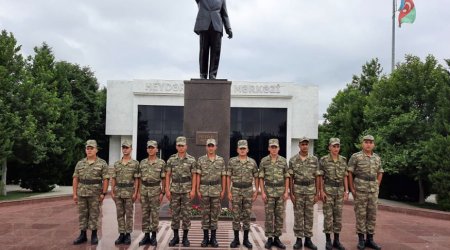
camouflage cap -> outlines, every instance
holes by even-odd
[[[215,147],[217,145],[216,140],[212,138],[209,138],[208,140],[207,138],[206,145],[213,144]]]
[[[96,140],[87,140],[86,143],[86,145],[84,146],[88,147],[92,147],[97,148],[97,144]]]
[[[368,134],[368,135],[363,136],[362,141],[367,141],[365,140],[374,141],[374,137],[373,136]]]
[[[238,146],[238,148],[248,148],[248,144],[247,140],[239,140],[237,144]]]
[[[124,140],[121,145],[123,147],[131,147],[132,145],[130,141],[128,140]]]
[[[279,147],[279,140],[275,138],[273,138],[269,140],[269,146],[275,146]]]
[[[176,145],[186,145],[186,137],[182,136],[180,136],[176,138]]]
[[[330,138],[329,141],[329,145],[334,145],[339,144],[340,146],[340,139],[338,138]]]
[[[147,147],[152,147],[156,148],[158,145],[156,141],[154,140],[149,140],[147,143]]]
[[[299,143],[304,142],[304,141],[309,142],[309,138],[308,138],[304,136],[305,137],[300,138]]]

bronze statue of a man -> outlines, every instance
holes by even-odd
[[[208,67],[208,61],[210,62],[209,69],[209,79],[216,79],[219,64],[222,38],[224,26],[229,39],[233,37],[226,6],[226,0],[196,0],[199,9],[196,20],[194,31],[196,33],[200,36],[200,51],[199,55],[200,73],[200,79],[207,79]]]

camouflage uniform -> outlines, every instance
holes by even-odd
[[[161,182],[165,177],[165,164],[164,160],[158,158],[154,161],[150,161],[147,159],[143,159],[140,163],[139,167],[139,171],[141,176],[141,185],[140,189],[142,209],[142,230],[144,233],[155,232],[157,231],[159,223],[159,215],[160,205],[159,196],[161,192]]]
[[[275,162],[271,162],[271,156],[269,155],[261,159],[259,170],[259,178],[263,178],[265,191],[267,198],[267,202],[265,205],[265,233],[266,237],[278,237],[282,235],[283,220],[285,209],[285,202],[282,196],[285,191],[285,178],[289,177],[287,161],[284,157],[278,156]]]
[[[77,196],[78,196],[79,224],[80,230],[85,230],[88,228],[91,230],[97,230],[100,212],[100,204],[99,197],[102,192],[102,181],[105,179],[109,179],[107,163],[102,158],[97,157],[95,161],[90,164],[87,160],[87,158],[80,160],[77,164],[74,171],[73,176],[78,178]]]
[[[314,215],[313,216],[314,199],[316,192],[315,179],[319,172],[317,156],[309,155],[304,161],[300,157],[300,153],[290,158],[289,165],[289,173],[293,179],[293,190],[290,191],[295,194],[294,215],[294,233],[297,238],[309,237],[309,238],[313,236],[312,230]]]
[[[188,230],[191,225],[190,218],[192,207],[189,193],[192,187],[192,174],[196,172],[196,162],[194,157],[186,153],[185,158],[179,158],[177,153],[172,155],[167,162],[166,169],[166,173],[172,172],[170,189],[171,195],[170,207],[172,211],[172,218],[171,229],[180,229],[180,219],[183,220],[182,227],[183,230]]]
[[[216,159],[212,161],[209,159],[207,155],[199,157],[197,164],[196,173],[201,176],[200,181],[200,192],[202,196],[201,202],[202,216],[202,230],[216,230],[221,208],[220,199],[220,194],[222,190],[222,176],[226,175],[226,171],[224,159],[220,156],[216,156]]]
[[[338,160],[334,161],[330,153],[320,159],[319,170],[319,175],[322,175],[324,180],[324,190],[327,196],[327,200],[323,203],[324,225],[323,233],[340,233],[342,228],[342,211],[344,199],[344,179],[348,176],[346,158],[340,155],[338,156]]]
[[[116,184],[114,188],[116,209],[117,213],[118,229],[119,233],[131,233],[133,228],[133,205],[132,196],[134,193],[134,179],[140,177],[138,169],[139,162],[133,159],[132,159],[125,164],[122,163],[122,160],[115,162],[113,172],[111,177],[116,180]]]
[[[234,157],[229,160],[227,171],[227,175],[231,177],[232,186],[231,187],[232,198],[233,218],[233,230],[238,231],[240,230],[240,222],[242,221],[244,231],[250,229],[250,219],[252,207],[253,184],[253,178],[258,178],[258,168],[255,160],[249,157],[245,160],[240,160],[239,157]]]
[[[363,151],[361,151],[352,155],[349,161],[348,167],[348,171],[353,173],[354,179],[354,184],[356,191],[356,196],[354,201],[355,205],[354,207],[356,219],[356,230],[358,234],[374,234],[375,228],[378,198],[379,188],[377,178],[378,173],[383,173],[384,171],[381,164],[381,159],[378,155],[374,153],[370,156],[366,155]]]

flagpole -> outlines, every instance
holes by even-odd
[[[396,0],[393,0],[393,4],[392,21],[392,55],[391,70],[391,74],[394,70],[395,66],[395,20],[396,14],[395,16],[396,10]]]

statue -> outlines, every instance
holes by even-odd
[[[196,0],[199,9],[196,20],[194,31],[196,33],[200,36],[200,50],[199,54],[200,74],[200,79],[207,79],[208,67],[208,61],[210,62],[209,69],[209,79],[216,79],[220,58],[221,44],[223,33],[223,26],[230,40],[233,36],[226,6],[226,0]]]

